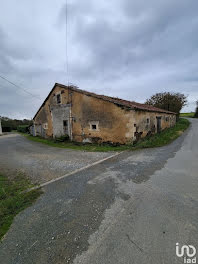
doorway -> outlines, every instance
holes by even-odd
[[[64,135],[69,135],[69,131],[68,120],[63,120],[63,131]]]
[[[160,133],[161,131],[161,117],[156,117],[157,121],[157,133]]]

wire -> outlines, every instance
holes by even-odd
[[[65,15],[65,26],[66,42],[66,81],[68,84],[69,86],[69,69],[68,54],[68,0],[64,0],[67,2],[65,2],[66,6]]]
[[[0,84],[0,91],[2,87],[4,90],[10,89],[6,86],[4,86]],[[36,101],[34,100],[37,100],[38,103],[38,99],[36,96],[36,98],[31,96],[31,98],[35,103]],[[19,96],[21,96],[21,94],[19,94],[16,90],[15,93]],[[23,94],[23,96],[27,96],[25,95]],[[28,93],[28,95],[29,95],[29,94]],[[29,96],[29,98],[30,98],[30,97]],[[41,100],[41,99],[40,98],[40,100]],[[1,100],[0,99],[0,101],[1,101]],[[34,106],[35,108],[35,105]]]
[[[28,105],[29,112],[30,111],[32,116],[34,116],[35,112],[36,102],[35,100],[37,99],[38,100],[37,96],[36,98],[32,98],[32,97],[31,95],[31,100],[34,102]],[[17,112],[21,114],[21,116],[25,113],[21,111],[20,111],[17,106]],[[0,84],[0,88],[7,89],[8,89],[8,87]],[[10,116],[12,116],[13,112],[9,112],[5,111],[8,113],[4,115],[6,116],[8,114]],[[0,100],[1,105],[4,101],[1,101],[1,97],[0,99]],[[19,95],[15,90],[15,92],[19,97]],[[23,104],[25,103],[21,101],[22,106]],[[0,106],[0,111],[2,111],[1,107]],[[1,117],[3,115],[0,115],[0,119]],[[25,96],[24,93],[23,96]],[[23,100],[22,98],[21,100]],[[30,109],[31,107],[31,111]]]
[[[25,89],[10,81],[6,78],[0,75],[0,78],[4,80],[5,81],[6,81],[17,88],[24,91],[25,92],[33,97],[34,97],[39,100],[41,100],[41,98],[31,93]]]

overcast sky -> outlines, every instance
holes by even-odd
[[[32,93],[40,97],[40,101],[0,79],[0,115],[18,118],[32,118],[39,107],[50,91],[56,81],[65,84],[69,81],[83,89],[101,94],[109,95],[139,102],[143,102],[154,93],[167,91],[180,92],[188,95],[189,104],[182,111],[193,111],[195,107],[195,102],[198,98],[198,0],[190,0],[92,0],[68,0],[68,54],[69,76],[66,75],[66,57],[65,0],[22,0],[18,1],[10,0],[1,0],[0,17],[0,74]]]

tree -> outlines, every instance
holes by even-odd
[[[146,104],[151,105],[158,108],[173,112],[177,113],[178,116],[181,110],[187,103],[187,96],[184,96],[186,95],[179,93],[175,93],[165,92],[163,93],[157,93],[154,95],[149,99],[147,99]]]
[[[198,100],[196,103],[196,108],[194,117],[197,118],[198,118]]]
[[[24,120],[13,119],[6,117],[1,117],[2,128],[5,130],[6,127],[8,129],[9,127],[9,131],[14,130],[16,130],[18,126],[23,125],[30,125],[32,124],[32,120],[22,119]]]

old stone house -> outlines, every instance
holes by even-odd
[[[95,142],[102,143],[100,142],[122,143],[120,144],[132,143],[137,140],[150,134],[159,132],[164,129],[175,125],[176,121],[176,114],[171,112],[167,111],[143,104],[128,101],[117,98],[101,95],[78,89],[77,87],[64,85],[56,83],[36,114],[33,119],[34,123],[30,130],[32,135],[46,137],[59,137],[67,134],[71,140],[78,142]]]

